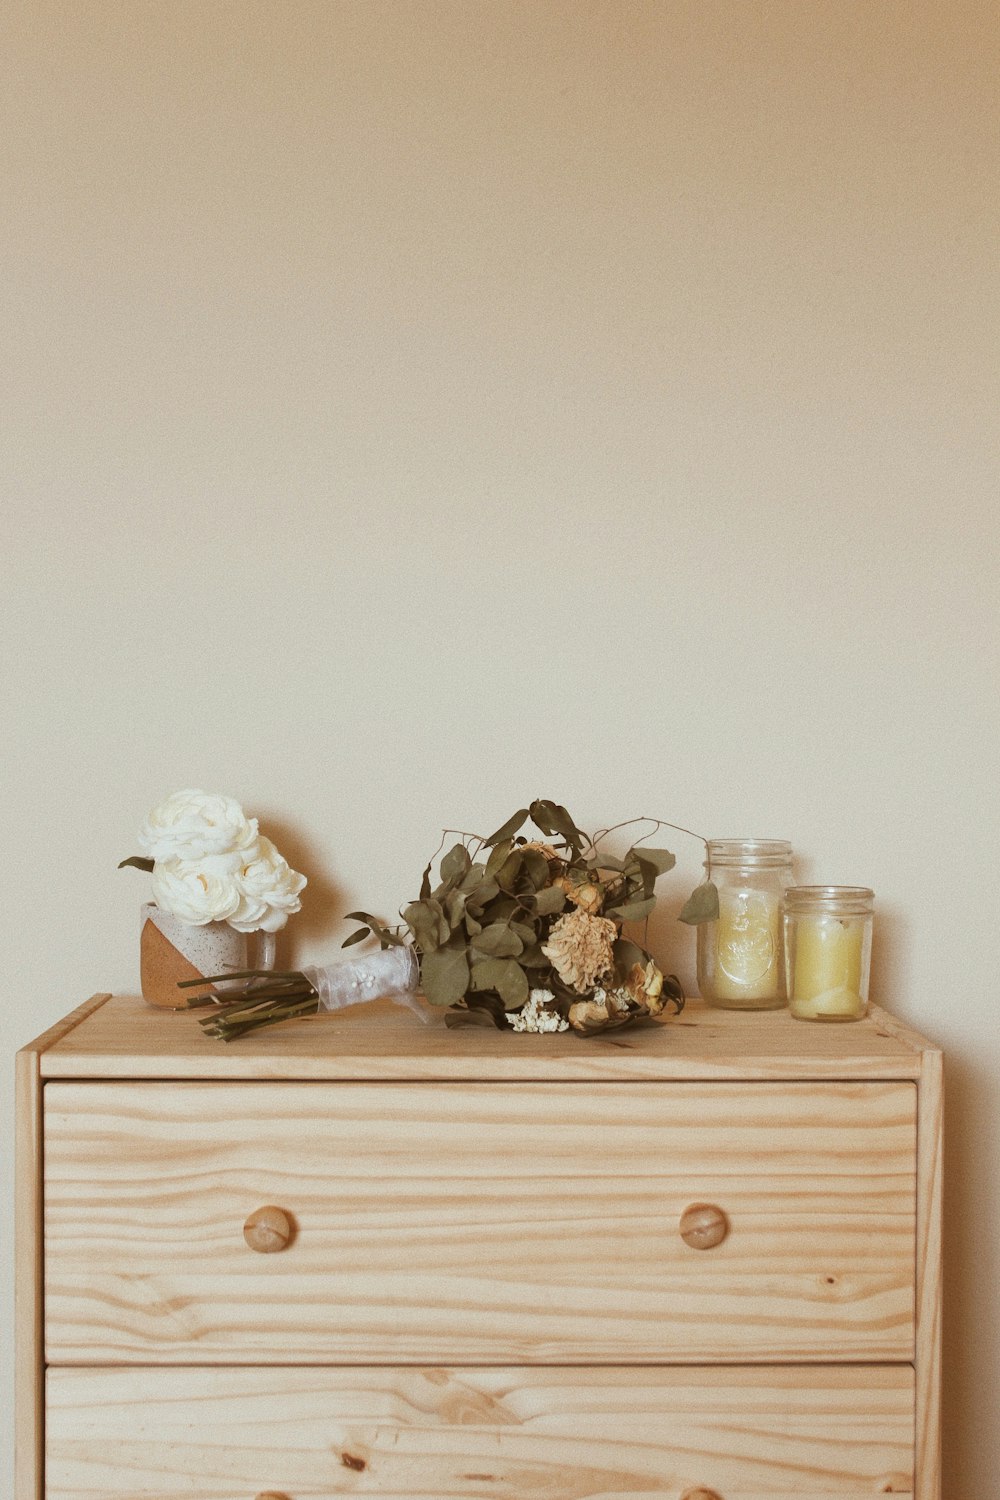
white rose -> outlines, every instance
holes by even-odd
[[[292,869],[267,837],[261,835],[254,845],[243,852],[236,878],[240,897],[239,909],[227,919],[235,929],[245,932],[260,930],[276,932],[286,924],[289,915],[300,910],[299,894],[306,884],[306,877]]]
[[[229,921],[239,908],[241,896],[238,879],[243,860],[241,852],[211,855],[194,860],[172,858],[156,861],[152,874],[152,895],[157,906],[184,922],[193,925],[203,925],[215,921]]]
[[[246,819],[241,805],[231,798],[194,789],[185,789],[171,795],[149,813],[139,832],[138,840],[142,853],[156,861],[171,859],[195,860],[246,848],[254,843],[258,832],[257,819]]]

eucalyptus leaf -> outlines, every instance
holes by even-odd
[[[403,919],[410,928],[421,952],[431,952],[447,942],[452,931],[444,907],[437,899],[431,898],[424,901],[412,902],[402,911]]]
[[[345,915],[346,919],[359,921],[369,927],[383,949],[390,946],[403,945],[403,939],[388,929],[386,925],[378,918],[369,913],[362,911],[355,911]]]
[[[431,1004],[442,1006],[454,1004],[463,997],[469,985],[470,973],[465,952],[460,948],[441,948],[434,952],[426,953],[422,956],[420,965],[421,983],[424,995]]]
[[[474,939],[473,950],[477,957],[489,958],[516,957],[522,953],[524,944],[506,923],[497,923],[484,928]]]
[[[509,893],[513,893],[522,870],[524,857],[520,850],[515,849],[508,856],[496,874],[497,881],[501,889]]]
[[[492,847],[504,840],[512,839],[518,832],[529,815],[529,811],[526,807],[517,812],[485,841],[485,847]]]
[[[120,862],[117,868],[133,867],[148,873],[152,872],[154,868],[154,861],[148,858],[139,856],[131,856]]]
[[[464,998],[464,1006],[471,1010],[484,1011],[492,1015],[497,1025],[505,1028],[506,1011],[502,1001],[496,993],[491,991],[473,992],[469,991]]]
[[[676,856],[668,850],[641,845],[629,850],[627,858],[634,856],[655,866],[658,875],[665,874],[676,865]]]
[[[488,878],[495,878],[497,874],[510,854],[514,846],[512,838],[505,838],[496,844],[487,861],[485,873]]]
[[[440,946],[446,944],[451,936],[451,926],[444,904],[432,901],[428,904],[436,912],[438,920],[438,942]]]
[[[484,927],[496,921],[507,921],[513,918],[519,909],[519,902],[514,897],[503,894],[498,894],[497,898],[488,902],[482,913]]]
[[[609,910],[609,915],[617,915],[621,920],[628,921],[643,920],[652,912],[656,904],[655,896],[628,902]]]
[[[471,867],[471,858],[467,849],[464,844],[458,843],[443,857],[440,867],[442,879],[452,885],[458,882],[467,874]]]
[[[690,925],[696,925],[709,921],[717,920],[719,916],[719,902],[717,886],[710,879],[703,882],[692,892],[679,915],[679,920]]]
[[[451,891],[445,899],[444,907],[450,929],[452,933],[461,925],[465,914],[466,900],[465,895],[458,891]]]
[[[371,929],[367,926],[363,926],[358,929],[347,938],[341,945],[344,948],[351,946],[362,941],[370,935]]]
[[[481,914],[485,906],[499,895],[500,887],[494,879],[490,878],[482,881],[466,893],[466,903],[468,909],[472,909],[475,914]]]
[[[524,868],[535,890],[539,891],[548,884],[549,876],[549,862],[539,850],[525,849],[522,854]]]
[[[524,971],[514,960],[506,960],[507,966],[505,975],[498,989],[506,1009],[518,1009],[528,1000],[530,989],[527,977]]]
[[[614,964],[617,977],[623,981],[627,978],[634,965],[638,964],[644,967],[649,960],[649,955],[643,948],[628,939],[618,938],[613,945]]]
[[[470,864],[469,868],[460,883],[459,888],[462,892],[468,895],[484,881],[486,873],[486,867],[485,862],[478,861]]]
[[[405,946],[405,940],[400,936],[384,926],[380,925],[373,930],[375,935],[383,949],[392,946]]]
[[[532,908],[539,915],[552,915],[563,910],[566,902],[566,896],[563,890],[554,886],[550,886],[537,892],[532,901]]]
[[[518,962],[523,969],[531,970],[551,967],[551,960],[543,951],[541,943],[533,942],[525,947],[523,951],[518,957]]]
[[[430,878],[431,864],[429,861],[423,872],[420,887],[419,896],[421,900],[425,900],[430,896],[431,890]]]
[[[500,996],[506,1009],[517,1009],[527,1001],[529,993],[528,981],[523,969],[511,958],[494,958],[474,964],[472,970],[472,983],[475,990],[495,990]]]
[[[566,808],[547,799],[537,799],[530,805],[530,815],[538,827],[548,835],[558,834],[575,849],[579,849],[584,841],[584,836],[575,824]]]

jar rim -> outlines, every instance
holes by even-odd
[[[819,885],[815,886],[790,886],[785,890],[784,899],[786,909],[800,910],[809,908],[847,910],[857,914],[864,914],[872,910],[875,894],[871,888],[854,886]]]
[[[761,867],[787,865],[792,858],[792,846],[790,840],[762,838],[724,838],[706,840],[707,852],[706,867],[710,865],[728,866],[745,865]]]

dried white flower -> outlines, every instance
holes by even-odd
[[[603,1007],[611,1016],[627,1014],[630,1007],[631,996],[629,991],[623,987],[608,989],[597,987],[594,991],[593,998],[595,1002]]]
[[[508,1013],[507,1021],[515,1031],[542,1033],[565,1031],[569,1029],[568,1022],[556,1012],[546,1008],[554,999],[553,991],[543,988],[537,988],[532,990],[524,1007],[519,1014]]]

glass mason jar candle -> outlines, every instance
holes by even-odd
[[[781,908],[784,891],[792,881],[792,850],[788,840],[727,839],[708,841],[706,869],[719,891],[719,919],[698,925],[697,970],[700,994],[713,1006],[732,1009],[764,1009],[781,1007],[785,1002],[784,971],[782,960]]]
[[[791,1011],[797,1018],[826,1021],[856,1020],[867,1013],[874,897],[871,888],[827,886],[805,887],[790,887],[785,894],[784,927],[786,981]]]

